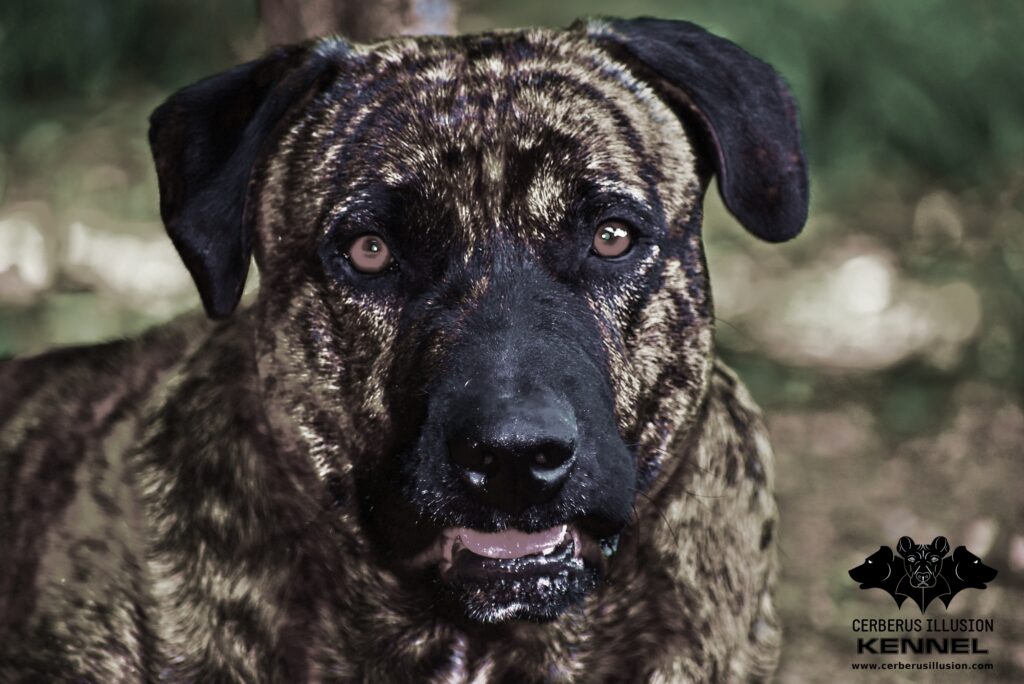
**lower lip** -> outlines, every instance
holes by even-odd
[[[455,575],[465,578],[495,578],[515,576],[520,577],[560,573],[573,566],[582,566],[582,541],[577,530],[571,526],[566,529],[557,543],[546,546],[538,552],[519,555],[491,551],[487,556],[470,551],[458,535],[449,531],[444,538],[440,570],[442,575]]]
[[[474,554],[489,558],[512,559],[535,555],[546,555],[565,542],[569,534],[568,525],[560,525],[540,532],[528,533],[513,529],[493,533],[489,533],[463,528],[448,529],[444,533],[446,551],[460,543]]]
[[[568,537],[564,542],[545,554],[533,554],[512,558],[491,558],[476,554],[456,544],[450,562],[442,564],[441,571],[443,577],[460,581],[483,581],[489,583],[496,581],[509,580],[521,581],[546,577],[556,577],[575,570],[583,570],[583,562],[578,549],[572,538]]]

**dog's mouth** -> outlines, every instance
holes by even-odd
[[[447,528],[442,534],[442,557],[440,569],[442,574],[453,572],[461,576],[496,577],[506,574],[537,574],[549,566],[579,560],[582,549],[578,533],[565,524],[534,533],[528,533],[513,529],[490,533],[466,528]]]
[[[617,537],[598,541],[573,524],[562,524],[541,531],[529,532],[513,529],[489,532],[460,527],[444,529],[435,545],[416,563],[436,566],[438,580],[443,592],[462,615],[479,622],[498,623],[513,619],[544,621],[554,619],[572,605],[579,603],[596,584],[608,557],[614,552]]]

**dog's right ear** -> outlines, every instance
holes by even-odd
[[[629,20],[613,19],[579,22],[571,28],[583,30],[624,57],[627,63],[637,64],[656,81],[668,87],[667,97],[684,116],[695,116],[713,160],[720,193],[727,208],[752,234],[771,242],[781,242],[795,237],[802,229],[808,216],[809,184],[796,107],[790,92],[774,69],[735,44],[686,21],[641,18]]]
[[[221,319],[231,314],[241,297],[251,259],[253,228],[246,207],[251,173],[275,130],[288,111],[336,73],[339,60],[334,55],[348,48],[342,41],[277,48],[260,59],[236,67],[178,91],[152,113],[149,138],[158,176],[161,215],[168,233],[197,286],[208,316]]]
[[[897,549],[902,556],[906,556],[909,551],[914,550],[915,544],[912,538],[908,536],[904,536],[899,539],[897,546]]]
[[[887,546],[880,546],[879,553],[882,553],[887,561],[892,561],[894,558],[894,554],[891,548]]]

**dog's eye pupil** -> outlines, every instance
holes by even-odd
[[[619,222],[612,221],[601,224],[598,228],[593,239],[593,251],[602,258],[614,258],[624,255],[631,247],[633,243],[633,237],[630,228]]]
[[[351,244],[347,252],[347,257],[356,270],[365,273],[379,273],[392,264],[393,260],[389,247],[379,235],[368,234],[356,238]]]

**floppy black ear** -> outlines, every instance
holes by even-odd
[[[787,241],[799,234],[807,218],[809,183],[801,144],[797,108],[787,88],[774,69],[731,42],[714,35],[689,22],[641,18],[631,20],[609,19],[589,24],[591,35],[610,41],[627,60],[640,63],[643,69],[668,85],[666,98],[695,118],[706,139],[706,145],[712,152],[720,193],[727,208],[752,233],[769,242]]]
[[[879,551],[881,553],[885,556],[886,560],[890,561],[894,559],[894,554],[891,548],[887,546],[880,546]]]
[[[231,314],[241,297],[251,258],[253,231],[246,207],[250,174],[274,130],[287,111],[331,71],[328,51],[302,45],[276,49],[263,57],[201,81],[175,93],[151,114],[149,137],[158,177],[161,215],[167,231],[196,284],[208,316],[220,319]]]

